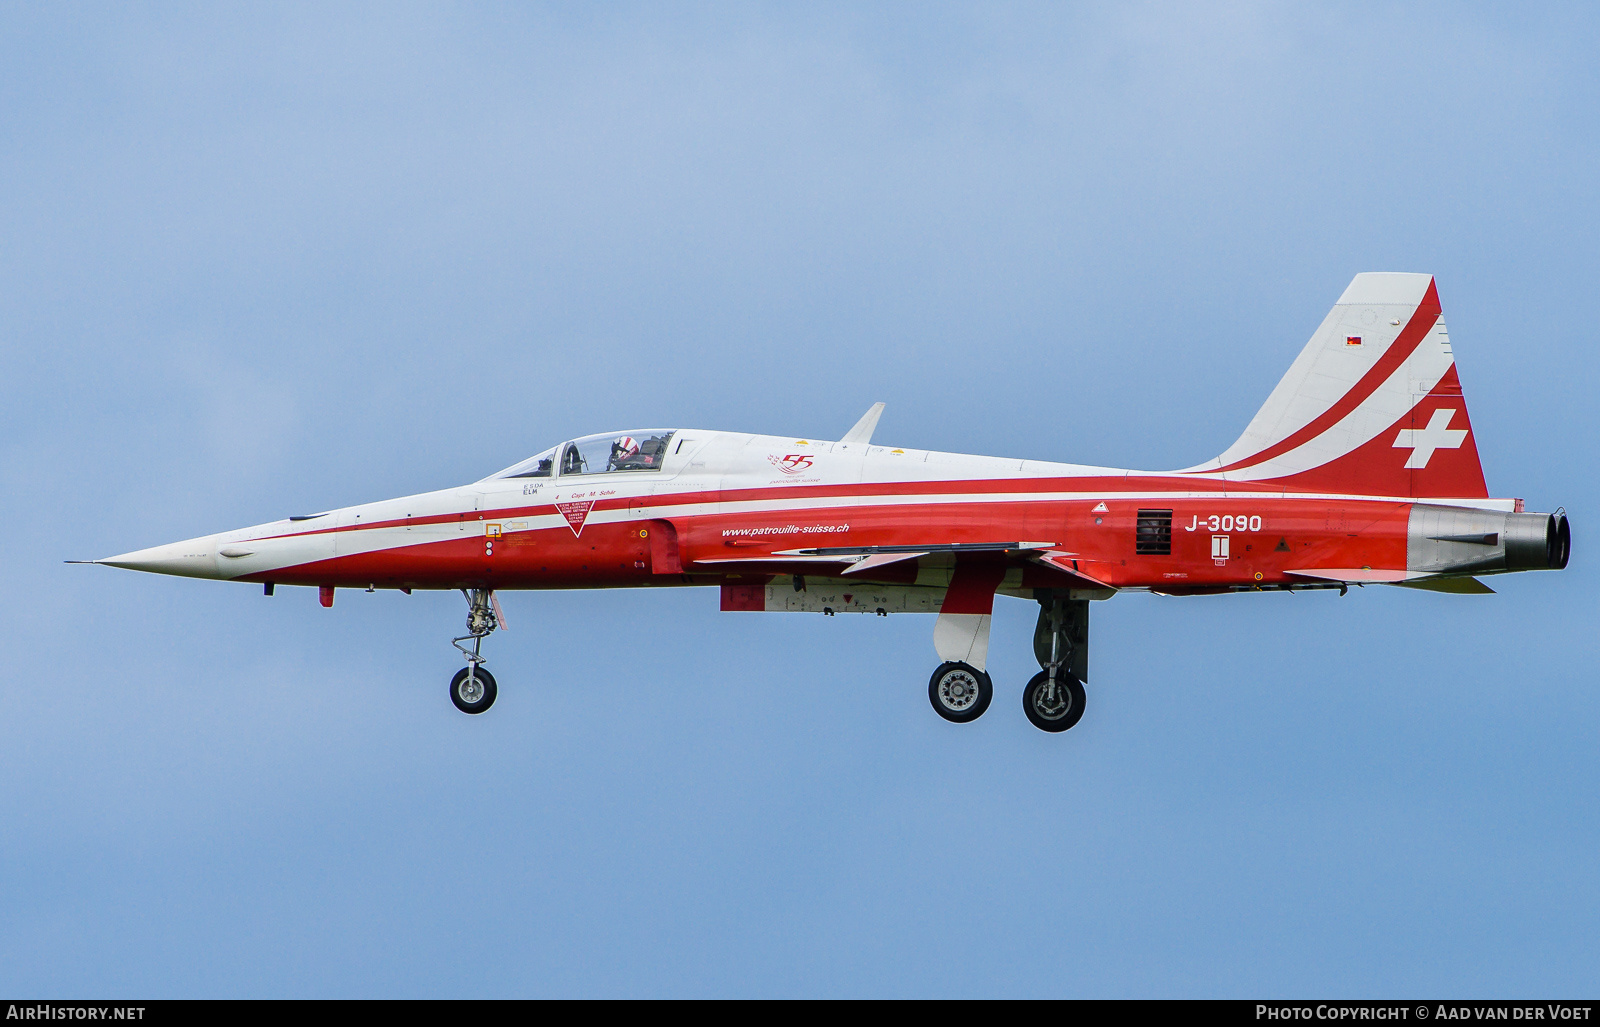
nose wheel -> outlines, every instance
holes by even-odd
[[[451,701],[461,712],[474,715],[487,711],[497,698],[497,685],[493,676],[483,667],[484,659],[481,655],[481,642],[504,622],[492,591],[488,589],[462,590],[469,603],[467,623],[468,633],[453,640],[453,644],[466,657],[467,665],[455,674],[450,685]],[[463,643],[470,642],[470,648]]]
[[[497,694],[497,685],[492,675],[480,665],[470,665],[459,670],[451,681],[450,692],[452,702],[462,713],[479,714],[489,709],[495,701]]]

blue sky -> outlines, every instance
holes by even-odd
[[[1594,397],[1600,23],[1590,6],[1326,5],[197,6],[0,6],[0,656],[0,992],[36,995],[1592,996],[1600,982],[1600,647],[1587,541],[1597,505]],[[875,400],[888,402],[878,439],[923,448],[1160,469],[1199,463],[1231,443],[1353,274],[1368,269],[1435,273],[1492,492],[1571,512],[1578,546],[1567,572],[1504,578],[1483,598],[1392,591],[1183,599],[1125,595],[1095,607],[1088,715],[1072,733],[1046,737],[1020,715],[1033,609],[1003,600],[990,653],[997,700],[976,725],[949,726],[927,706],[932,620],[719,614],[715,591],[506,594],[509,629],[488,644],[502,693],[489,716],[464,718],[447,701],[460,596],[343,593],[330,613],[314,595],[62,565],[286,515],[460,484],[580,433],[656,423],[837,438]]]

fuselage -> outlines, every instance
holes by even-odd
[[[270,522],[100,561],[117,566],[206,578],[330,587],[425,589],[520,589],[751,584],[792,576],[936,588],[947,584],[959,547],[1012,544],[987,556],[1006,568],[999,592],[1026,595],[1038,588],[1145,589],[1176,594],[1366,581],[1392,582],[1550,566],[1557,525],[1545,515],[1521,514],[1519,500],[1350,496],[1228,478],[1225,472],[1153,472],[943,453],[865,444],[685,429],[665,433],[654,467],[600,470],[601,458],[580,462],[576,442],[552,449],[550,458],[460,487]],[[852,571],[860,552],[840,556],[814,550],[873,550],[930,547],[931,551]],[[627,440],[643,432],[588,437]]]
[[[1032,650],[1041,670],[1023,688],[1023,712],[1041,731],[1063,732],[1080,721],[1087,696],[1090,606],[1130,588],[1177,595],[1389,584],[1466,594],[1491,592],[1481,575],[1566,567],[1571,543],[1566,515],[1524,513],[1521,500],[1490,497],[1435,283],[1429,275],[1382,272],[1357,274],[1237,440],[1215,459],[1183,470],[1156,472],[934,452],[870,444],[884,405],[876,403],[838,442],[697,430],[640,429],[575,438],[467,486],[285,519],[95,562],[141,570],[261,583],[270,595],[278,584],[318,586],[321,604],[332,607],[337,589],[462,589],[468,602],[467,633],[452,640],[467,662],[450,681],[452,703],[465,714],[483,713],[498,694],[480,646],[503,621],[499,590],[718,585],[725,612],[934,613],[933,647],[940,660],[928,684],[937,715],[962,724],[981,716],[994,694],[986,664],[995,595],[1011,595],[1039,603]]]

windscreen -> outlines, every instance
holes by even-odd
[[[489,480],[509,478],[537,478],[553,476],[556,453],[560,447],[553,447],[537,455],[490,476]]]

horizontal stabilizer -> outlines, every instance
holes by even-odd
[[[1406,581],[1397,583],[1403,587],[1453,594],[1495,594],[1493,589],[1473,577],[1438,577]]]

